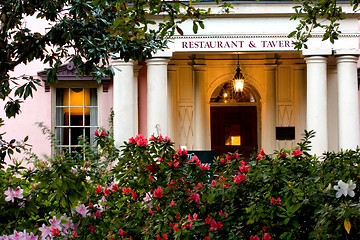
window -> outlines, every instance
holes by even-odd
[[[93,133],[98,127],[98,113],[97,92],[97,88],[56,88],[56,107],[55,125],[56,151],[59,152],[64,150],[71,152],[78,149],[81,146],[78,141],[79,137],[87,137],[91,144],[94,139]]]

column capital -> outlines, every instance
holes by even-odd
[[[111,64],[114,66],[132,66],[134,65],[134,61],[133,60],[125,61],[124,59],[118,58],[114,59],[116,58],[112,58],[111,60]]]
[[[155,57],[157,58],[152,58],[148,59],[145,61],[147,65],[167,65],[169,61],[169,58],[161,58]]]
[[[337,63],[357,63],[359,59],[359,57],[355,55],[339,55],[335,57]]]
[[[328,59],[328,57],[326,56],[314,55],[310,55],[312,56],[307,56],[304,58],[307,64],[308,63],[326,63]]]

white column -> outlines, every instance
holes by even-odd
[[[270,64],[265,66],[266,88],[267,90],[262,117],[264,118],[262,122],[263,126],[262,139],[261,146],[258,146],[265,150],[265,152],[273,152],[276,148],[276,125],[277,127],[276,117],[276,65]]]
[[[307,65],[307,106],[306,127],[308,131],[312,130],[316,131],[315,136],[311,141],[312,145],[311,153],[321,157],[322,153],[328,150],[328,139],[327,116],[327,57],[323,56],[309,56],[305,58]]]
[[[167,107],[168,103],[167,94],[167,65],[169,60],[166,58],[154,58],[146,60],[147,68],[147,134],[149,138],[154,132],[156,135],[156,130],[155,126],[159,123],[161,130],[161,134],[166,137],[168,133],[168,112]]]
[[[205,65],[193,65],[194,75],[195,86],[194,107],[194,118],[195,128],[194,126],[195,134],[195,150],[206,150],[208,146],[206,145],[209,140],[208,122],[209,118],[207,118],[207,111],[208,105],[206,97],[205,73],[206,73]]]
[[[131,137],[135,136],[135,126],[137,126],[137,122],[134,118],[135,100],[135,83],[134,78],[133,63],[132,61],[126,62],[121,59],[113,59],[112,64],[114,69],[113,92],[113,104],[114,118],[113,122],[114,128],[114,134],[115,146],[120,146]]]
[[[351,55],[345,55],[341,56],[337,56],[336,59],[337,63],[338,81],[338,99],[339,143],[339,149],[356,149],[356,147],[360,145],[359,128],[359,108],[358,97],[357,74],[357,65],[358,57]]]

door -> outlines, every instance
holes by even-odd
[[[235,106],[231,107],[210,107],[211,119],[211,146],[214,151],[214,156],[218,156],[224,153],[238,151],[246,160],[250,160],[250,155],[257,152],[257,111],[256,106]]]

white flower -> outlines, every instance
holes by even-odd
[[[356,188],[356,184],[353,183],[351,179],[349,184],[345,183],[341,180],[339,180],[338,183],[338,185],[334,186],[334,189],[337,190],[336,197],[336,198],[340,198],[343,194],[346,197],[348,194],[350,197],[354,197],[355,195],[354,191],[352,191]]]
[[[348,194],[350,197],[354,197],[355,196],[355,192],[353,191],[356,187],[356,184],[351,181],[353,180],[350,180],[350,182],[348,186]]]

